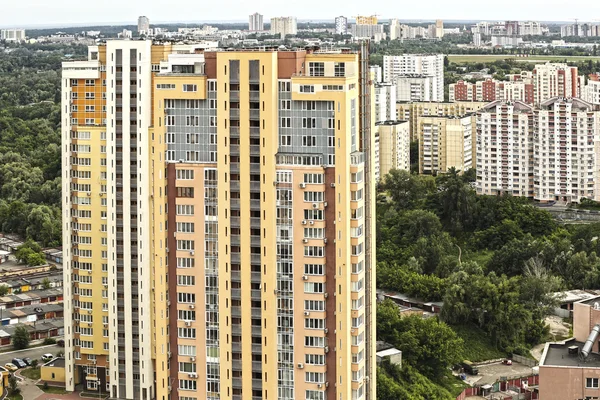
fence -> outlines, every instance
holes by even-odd
[[[538,365],[537,361],[523,356],[512,353],[512,359],[515,361],[527,366],[532,367],[536,366]]]
[[[539,385],[539,375],[533,375],[531,376],[511,379],[499,382],[496,390],[505,391],[514,388],[524,388],[526,382],[528,388],[530,386]],[[480,387],[471,387],[465,389],[461,394],[456,397],[456,400],[463,400],[467,397],[480,395],[481,390]],[[534,392],[526,392],[521,394],[521,398],[529,400],[538,400],[538,394]],[[519,399],[520,397],[515,398],[509,395],[502,398],[503,394],[497,393],[492,399],[513,400]],[[493,392],[491,396],[494,396]]]

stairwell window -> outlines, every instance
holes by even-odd
[[[586,388],[590,388],[597,389],[599,388],[599,378],[586,378]]]

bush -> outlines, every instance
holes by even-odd
[[[46,391],[49,389],[49,386],[47,382],[44,382],[43,386],[43,390]]]
[[[25,349],[29,346],[30,338],[29,332],[25,326],[21,325],[16,327],[12,337],[12,344],[14,349],[18,350]]]
[[[53,338],[45,338],[43,342],[44,345],[51,345],[56,344],[56,340]]]
[[[38,367],[38,365],[39,361],[36,359],[32,359],[30,365],[34,369]]]

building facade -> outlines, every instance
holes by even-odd
[[[475,167],[475,118],[472,114],[463,117],[423,116],[417,118],[417,125],[419,141],[419,173],[435,175],[448,172],[453,167],[461,173]]]
[[[596,107],[579,99],[553,98],[541,104],[540,109],[535,111],[534,154],[534,198],[539,201],[579,202],[582,197],[596,200],[600,197],[596,186],[599,181],[599,171],[598,166],[600,131],[600,117]]]
[[[148,32],[150,28],[150,22],[148,17],[144,16],[139,16],[138,21],[137,28],[138,34],[147,33],[149,33]]]
[[[275,18],[271,18],[270,23],[270,34],[275,35],[280,34],[281,39],[285,39],[287,35],[297,35],[297,22],[296,17],[277,17]]]
[[[89,48],[89,60],[63,63],[63,238],[65,293],[65,367],[67,389],[101,390],[116,399],[319,399],[334,398],[375,399],[375,323],[375,295],[372,223],[374,190],[371,165],[375,146],[365,129],[370,87],[361,86],[369,67],[352,52],[310,52],[299,50],[230,52],[210,51],[200,54],[192,45],[154,44],[150,41],[108,41],[106,45]]]
[[[514,196],[533,197],[533,151],[534,111],[532,106],[522,102],[510,102],[496,101],[485,106],[476,113],[476,148],[477,194],[490,195],[509,194]]]
[[[444,101],[444,58],[443,54],[431,55],[406,54],[399,56],[384,56],[383,63],[383,74],[385,82],[397,82],[400,78],[404,77],[408,79],[402,87],[409,88],[408,94],[410,89],[415,83],[421,86],[426,83],[429,88],[420,94],[420,101]],[[399,92],[397,97],[400,102],[402,98]],[[429,81],[425,82],[424,77],[430,77]],[[419,82],[414,82],[415,77],[419,79]],[[407,99],[406,101],[412,101]]]
[[[26,31],[23,29],[2,29],[4,30],[0,30],[0,40],[3,40],[7,42],[24,42],[26,39]]]
[[[580,86],[583,86],[585,77],[579,77],[577,67],[571,67],[566,64],[555,63],[537,64],[533,72],[533,78],[535,98],[535,106],[539,106],[542,103],[555,97],[580,97]]]
[[[258,13],[254,13],[249,16],[249,31],[254,32],[259,31],[264,31],[263,15]]]
[[[390,170],[395,169],[410,171],[410,125],[408,121],[389,120],[377,123],[377,132],[375,138],[375,178],[378,180],[382,179]]]
[[[339,16],[335,18],[335,33],[339,35],[347,35],[348,33],[348,21],[346,17],[342,16]]]
[[[468,101],[493,102],[498,100],[505,101],[520,101],[532,105],[535,98],[534,86],[532,82],[511,80],[512,81],[500,81],[493,79],[488,79],[473,83],[462,81],[449,85],[449,99],[451,102],[458,101]]]
[[[375,84],[375,122],[392,121],[396,120],[397,111],[396,104],[396,88],[394,84],[388,83]]]

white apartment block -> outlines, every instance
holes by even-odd
[[[578,202],[584,197],[598,201],[600,197],[595,185],[599,182],[600,126],[600,114],[593,105],[579,99],[573,99],[553,98],[542,103],[539,110],[535,110],[534,155],[534,199],[541,201]]]
[[[372,80],[373,78],[374,83],[380,83],[383,81],[382,78],[382,70],[381,66],[377,65],[373,65],[369,67],[369,68],[372,75]]]
[[[254,13],[249,16],[249,31],[254,32],[259,31],[264,31],[263,15],[258,13]]]
[[[405,99],[407,92],[403,89],[419,86],[417,81],[413,80],[418,75],[431,78],[427,80],[419,78],[421,84],[428,84],[428,90],[424,90],[420,99],[416,101],[444,101],[444,57],[442,54],[430,55],[407,54],[398,56],[384,56],[383,65],[384,82],[395,82],[398,87],[398,101],[415,101],[410,98]],[[412,78],[401,84],[397,82],[402,76],[408,76]],[[404,92],[400,93],[401,87]],[[408,93],[412,90],[411,88]]]
[[[26,40],[26,31],[23,29],[5,29],[0,31],[0,40],[3,40],[9,42],[22,42]]]
[[[476,115],[476,148],[477,194],[488,195],[510,194],[514,196],[533,197],[533,118],[534,114],[533,107],[520,101],[514,102],[495,101],[483,107]]]
[[[276,17],[270,19],[270,33],[273,35],[279,34],[283,40],[287,35],[297,35],[297,22],[296,17]]]
[[[533,74],[533,79],[535,95],[535,105],[538,106],[542,103],[555,97],[580,97],[580,85],[582,87],[585,79],[583,76],[579,77],[577,67],[571,67],[566,64],[557,63],[536,64]]]
[[[150,22],[148,17],[144,16],[140,16],[138,19],[137,30],[139,34],[145,33],[147,34],[150,28]]]
[[[581,98],[586,101],[592,104],[596,105],[600,105],[600,80],[589,80],[587,84],[583,89]]]
[[[376,123],[377,131],[375,137],[375,175],[376,181],[387,175],[393,169],[397,169],[410,171],[410,125],[409,121],[387,121]]]
[[[396,120],[397,113],[396,102],[396,85],[390,83],[375,84],[375,122],[391,121]]]
[[[379,42],[385,38],[384,27],[382,24],[351,24],[351,34],[354,39],[373,39],[374,42]]]
[[[339,16],[335,18],[335,33],[339,35],[344,35],[348,34],[348,21],[346,17],[342,16]]]
[[[432,87],[435,85],[433,77],[420,74],[408,74],[399,76],[394,80],[397,91],[396,101],[413,102],[441,101],[432,95]]]

